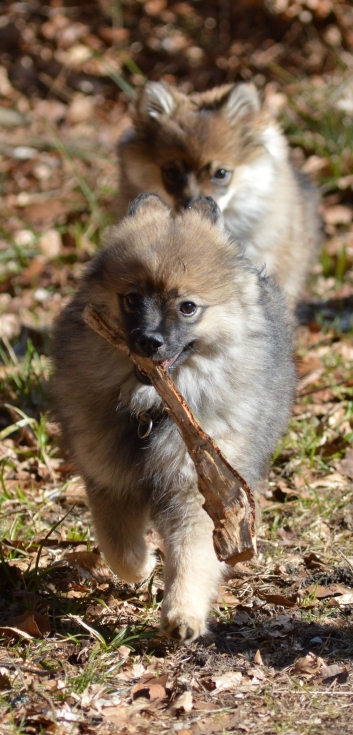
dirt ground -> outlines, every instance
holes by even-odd
[[[0,554],[0,685],[1,731],[5,734],[106,735],[116,733],[143,733],[289,735],[351,733],[353,698],[353,553],[352,549],[353,413],[353,6],[331,0],[216,0],[177,2],[162,0],[75,2],[0,2],[0,228]],[[190,92],[225,82],[253,79],[277,113],[291,144],[294,163],[315,181],[321,192],[325,237],[320,261],[315,265],[304,303],[299,308],[295,347],[299,380],[291,425],[273,460],[268,488],[260,500],[262,515],[256,559],[234,567],[234,575],[222,589],[210,615],[208,635],[191,645],[179,648],[158,635],[159,608],[163,595],[163,567],[143,586],[124,585],[114,577],[97,550],[80,478],[60,448],[58,431],[49,414],[50,330],[54,318],[75,289],[83,269],[98,247],[101,230],[115,218],[117,139],[129,123],[128,105],[146,79],[164,80]]]

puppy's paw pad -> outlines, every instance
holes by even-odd
[[[173,619],[169,619],[162,621],[161,628],[162,632],[171,639],[180,643],[190,643],[202,635],[206,632],[206,626],[203,620],[180,618],[175,618]]]

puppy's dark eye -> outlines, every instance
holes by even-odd
[[[182,171],[176,166],[169,166],[163,168],[162,171],[164,178],[168,183],[172,184],[176,184],[182,177]]]
[[[123,306],[126,311],[131,312],[136,311],[141,305],[142,301],[142,297],[137,293],[130,293],[126,295],[124,295],[122,300],[123,302]]]
[[[231,171],[226,170],[226,169],[221,168],[217,170],[216,171],[212,177],[212,182],[220,184],[224,184],[228,182],[231,176]]]
[[[197,308],[196,304],[190,301],[186,301],[181,304],[179,308],[180,311],[183,315],[188,316],[194,315],[197,309]]]

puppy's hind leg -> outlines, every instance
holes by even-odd
[[[170,637],[180,642],[190,642],[206,632],[207,628],[206,620],[212,601],[216,594],[226,566],[218,560],[214,550],[212,533],[213,523],[201,505],[202,500],[197,490],[192,489],[190,494],[180,500],[180,509],[173,508],[170,517],[163,524],[161,531],[165,545],[165,587],[164,598],[161,610],[161,630]]]
[[[120,578],[129,583],[141,582],[149,577],[156,565],[156,557],[152,550],[148,548],[145,537],[149,522],[149,510],[148,505],[141,502],[135,502],[130,498],[122,501],[113,489],[99,489],[88,482],[87,488],[89,503],[92,514],[98,542],[101,550],[112,569]]]

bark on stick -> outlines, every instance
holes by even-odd
[[[146,374],[163,401],[166,410],[178,426],[188,451],[194,463],[198,478],[198,486],[205,500],[204,507],[214,523],[213,538],[215,550],[219,559],[230,564],[249,559],[256,553],[255,516],[255,502],[250,488],[243,478],[231,466],[211,439],[199,426],[188,406],[164,368],[149,358],[138,356],[130,351],[123,332],[112,319],[107,310],[99,311],[92,305],[86,305],[83,314],[84,321],[97,333],[112,345],[125,353],[142,373]]]

